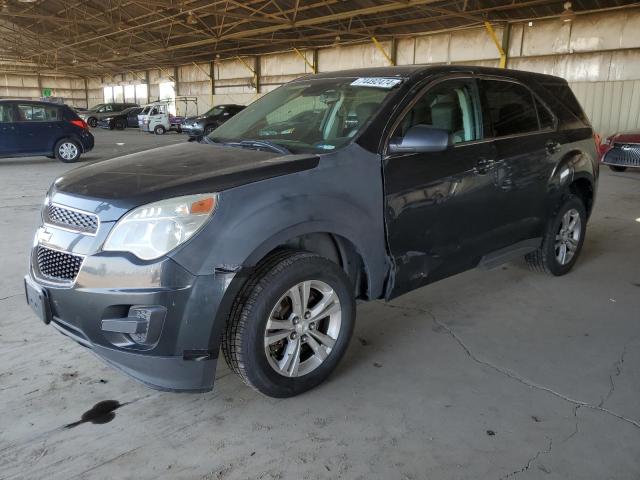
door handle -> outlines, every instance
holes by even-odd
[[[558,152],[561,148],[561,144],[558,142],[552,140],[548,140],[545,145],[547,150],[550,154]]]
[[[475,169],[478,174],[486,174],[489,169],[493,167],[496,163],[496,161],[492,159],[479,159],[476,164],[476,168]]]

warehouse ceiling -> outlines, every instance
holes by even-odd
[[[421,33],[470,27],[488,20],[494,23],[559,16],[564,10],[564,1],[556,0],[349,0],[116,0],[0,0],[0,71],[57,72],[87,76],[177,65],[200,61],[212,61],[238,56],[370,41],[373,35],[379,40]],[[637,1],[617,0],[573,0],[571,8],[576,14],[592,11],[637,5]]]

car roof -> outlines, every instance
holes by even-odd
[[[48,106],[56,106],[61,107],[65,106],[68,107],[68,105],[64,104],[34,100],[26,99],[0,99],[0,103],[4,103],[25,102],[30,104],[34,104]]]
[[[376,67],[342,70],[309,75],[302,77],[294,81],[313,79],[348,78],[371,77],[394,77],[408,79],[418,79],[423,78],[432,74],[465,73],[490,75],[523,80],[527,78],[546,78],[560,80],[560,77],[519,70],[506,69],[468,65],[403,65],[401,66],[394,66]]]

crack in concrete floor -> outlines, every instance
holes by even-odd
[[[587,408],[607,414],[630,424],[639,429],[640,429],[640,421],[635,419],[630,418],[606,408],[600,405],[596,405],[585,401],[575,399],[563,394],[543,385],[538,384],[516,373],[487,361],[480,358],[475,354],[471,350],[456,332],[443,322],[439,321],[432,312],[423,309],[383,303],[387,307],[388,307],[421,313],[429,316],[433,323],[445,332],[458,343],[468,357],[476,363],[491,369],[528,387],[546,392],[573,405]]]

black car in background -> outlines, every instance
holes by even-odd
[[[214,107],[202,115],[194,117],[189,117],[184,120],[181,127],[182,131],[186,133],[191,137],[197,137],[210,134],[216,128],[245,108],[243,105],[231,104],[223,104]]]
[[[121,130],[132,127],[138,128],[138,114],[142,111],[143,107],[130,107],[116,114],[103,117],[98,122],[97,126],[101,128]]]
[[[579,257],[597,192],[598,164],[593,129],[565,79],[515,70],[462,66],[426,66],[413,65],[331,72],[300,78],[271,91],[199,142],[186,142],[99,162],[65,173],[49,189],[32,249],[26,288],[28,302],[42,320],[144,383],[163,390],[211,390],[221,351],[231,369],[246,383],[266,395],[286,398],[314,387],[330,375],[345,352],[354,328],[357,300],[387,300],[475,267],[490,268],[523,256],[532,269],[558,276],[569,273]],[[406,368],[439,368],[424,364]]]
[[[35,156],[45,156],[69,163],[77,161],[82,154],[93,149],[94,143],[94,137],[89,131],[87,123],[79,117],[73,109],[65,105],[61,105],[44,102],[24,100],[0,100],[0,157]]]
[[[84,112],[79,113],[80,117],[87,122],[90,127],[95,127],[98,125],[98,121],[103,118],[118,114],[124,110],[133,107],[138,107],[139,105],[135,103],[102,103],[94,106]]]

